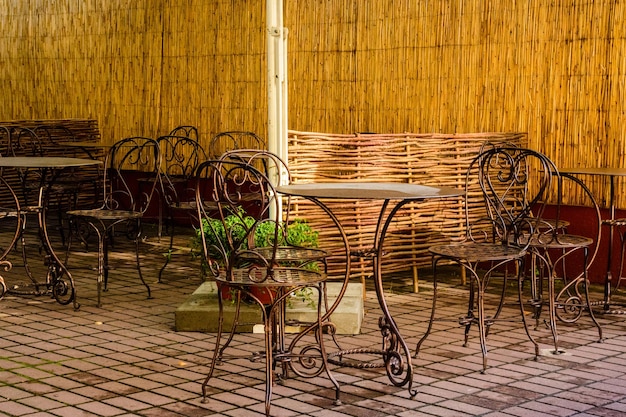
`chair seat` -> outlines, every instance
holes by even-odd
[[[83,209],[79,210],[74,210],[68,211],[68,215],[74,216],[87,217],[102,220],[121,220],[128,219],[128,220],[140,218],[143,216],[143,213],[134,211],[120,210],[98,209]]]
[[[238,268],[232,270],[232,275],[229,277],[221,273],[215,277],[216,281],[232,285],[246,286],[277,287],[291,287],[305,285],[311,285],[321,283],[327,279],[326,274],[314,271],[307,270],[300,268],[272,268],[272,276],[268,276],[268,272],[267,268],[261,267],[257,268]]]
[[[538,226],[540,229],[543,226],[551,228],[553,230],[560,230],[565,229],[570,226],[570,222],[566,220],[560,219],[558,221],[555,219],[542,219]]]
[[[604,225],[621,227],[626,226],[626,218],[620,218],[616,219],[612,219],[603,220],[602,223]]]
[[[452,258],[463,259],[469,262],[511,260],[518,259],[526,255],[526,249],[511,245],[507,245],[487,243],[467,242],[463,243],[446,245],[438,245],[430,247],[429,250],[432,254],[448,258]]]
[[[301,247],[286,246],[276,248],[275,260],[281,262],[300,262],[321,260],[329,256],[329,252],[321,249]],[[274,248],[255,248],[250,255],[253,259],[256,253],[265,259],[271,259]],[[241,256],[245,258],[246,254],[242,252]]]
[[[568,234],[551,234],[544,234],[534,235],[528,243],[528,236],[522,237],[518,239],[518,244],[527,244],[532,247],[547,249],[559,249],[566,248],[587,247],[594,244],[594,240],[591,238],[583,236]]]

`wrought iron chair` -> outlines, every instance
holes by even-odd
[[[493,147],[484,150],[471,163],[466,175],[465,203],[466,223],[466,236],[463,242],[431,247],[434,286],[431,317],[426,332],[416,346],[416,356],[432,329],[436,314],[438,267],[443,262],[453,262],[464,268],[470,278],[469,302],[467,315],[458,320],[465,329],[465,345],[467,345],[472,324],[477,324],[483,361],[482,372],[487,369],[487,348],[486,339],[489,328],[497,318],[502,308],[504,293],[492,316],[487,315],[484,303],[486,289],[498,275],[504,275],[504,286],[511,268],[517,274],[520,315],[527,335],[535,349],[535,357],[539,357],[539,346],[530,332],[524,311],[523,290],[525,278],[525,259],[529,253],[529,237],[536,233],[556,171],[551,161],[541,153],[518,147]]]
[[[221,155],[230,151],[244,149],[265,149],[266,145],[264,141],[259,136],[253,132],[245,131],[225,131],[217,134],[211,139],[208,150],[208,154],[210,158],[219,158]]]
[[[106,158],[104,170],[104,180],[103,205],[95,209],[78,209],[67,212],[71,222],[85,224],[97,234],[98,244],[97,306],[101,307],[101,291],[107,289],[109,270],[109,249],[116,227],[124,228],[126,236],[134,241],[138,275],[148,292],[148,298],[151,297],[150,288],[143,278],[141,268],[139,248],[142,230],[141,223],[156,188],[161,161],[158,143],[154,139],[142,137],[130,137],[117,142],[110,148]],[[70,253],[73,234],[70,234],[66,254]],[[143,190],[139,192],[139,181],[144,184]]]
[[[165,257],[165,261],[159,272],[158,282],[161,282],[163,272],[169,263],[173,252],[177,218],[182,216],[181,222],[197,227],[194,177],[195,171],[199,164],[207,159],[205,151],[196,139],[180,136],[167,135],[157,138],[161,155],[160,186],[157,190],[159,201],[159,210],[165,209],[165,217],[159,211],[159,236],[161,236],[161,228],[163,223],[166,232],[169,236],[169,245],[168,252]]]
[[[535,228],[535,233],[525,240],[531,252],[531,262],[529,271],[531,275],[532,303],[535,307],[534,312],[537,328],[540,323],[542,306],[548,304],[549,321],[546,323],[552,332],[555,353],[560,353],[558,340],[557,319],[565,323],[573,323],[581,317],[586,310],[598,331],[599,341],[602,341],[602,329],[594,314],[589,295],[588,270],[597,253],[602,224],[600,210],[594,196],[585,184],[575,176],[557,172],[557,187],[551,194],[551,200],[547,201],[547,205],[554,213],[553,218],[548,220],[540,219]],[[563,188],[572,191],[578,188],[594,214],[586,218],[585,225],[588,230],[586,235],[574,234],[567,228],[558,227],[563,221],[575,228],[575,223],[565,221],[563,210]],[[548,286],[548,300],[543,299],[543,285],[545,281]],[[557,293],[556,286],[558,282],[563,283]]]
[[[94,198],[87,198],[83,205],[94,206],[97,202],[100,186],[99,182],[102,177],[100,165],[69,169],[64,171],[56,178],[50,191],[51,199],[50,205],[56,205],[57,224],[62,244],[65,245],[67,224],[66,212],[80,207],[79,197],[86,194]],[[92,155],[81,148],[77,147],[70,150],[62,148],[60,144],[64,142],[71,142],[76,140],[76,136],[72,130],[65,126],[57,124],[46,124],[35,127],[33,131],[39,139],[42,149],[42,154],[47,154],[48,149],[58,153],[61,149],[66,153],[63,155],[79,158],[94,159]]]
[[[254,353],[250,360],[265,359],[266,385],[265,412],[269,416],[273,382],[277,379],[288,378],[290,372],[303,377],[316,377],[325,371],[336,389],[336,402],[339,403],[339,386],[329,370],[323,337],[322,306],[326,275],[324,258],[328,255],[323,249],[289,244],[285,238],[293,221],[289,219],[288,210],[281,211],[281,198],[274,189],[274,181],[264,173],[281,171],[274,163],[284,164],[274,155],[263,151],[250,154],[243,153],[201,163],[197,171],[197,211],[202,223],[198,231],[201,248],[209,272],[219,288],[219,321],[214,353],[209,372],[202,385],[203,395],[206,397],[215,368],[224,358],[224,350],[230,345],[238,326],[245,324],[239,322],[239,308],[243,299],[259,306],[265,331],[265,351]],[[285,307],[293,292],[309,288],[316,293],[317,321],[309,324],[287,344],[285,329]],[[227,340],[222,344],[224,320],[224,303],[231,298],[235,298],[236,310]]]

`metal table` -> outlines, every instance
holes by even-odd
[[[626,168],[585,168],[579,167],[577,168],[559,168],[559,172],[567,174],[580,175],[586,175],[607,176],[609,179],[609,219],[605,220],[603,223],[609,226],[609,235],[607,259],[607,267],[604,285],[604,312],[611,312],[610,304],[611,302],[612,280],[612,274],[611,270],[614,233],[615,209],[615,177],[626,177]]]
[[[351,256],[370,257],[372,262],[374,284],[378,302],[383,315],[379,320],[379,326],[383,337],[382,349],[356,349],[331,353],[329,362],[340,366],[363,367],[384,367],[391,382],[396,386],[402,387],[406,385],[412,398],[417,394],[413,387],[413,369],[410,351],[400,332],[387,306],[384,293],[381,267],[385,235],[396,213],[406,204],[412,201],[456,197],[463,195],[463,190],[446,187],[437,187],[405,183],[363,182],[321,183],[293,184],[276,187],[278,192],[286,195],[303,197],[313,202],[329,215],[338,228],[346,247],[346,276],[343,287],[333,305],[328,309],[324,319],[328,318],[338,305],[345,292],[350,275]],[[382,202],[374,237],[373,247],[365,253],[351,251],[350,240],[343,229],[340,221],[323,200],[374,200]],[[350,361],[348,356],[352,354],[372,354],[382,357],[382,363],[374,365],[357,361]]]
[[[74,308],[78,310],[79,306],[76,300],[75,287],[70,273],[53,249],[47,230],[46,214],[50,189],[59,175],[64,169],[91,166],[101,164],[99,160],[62,157],[47,157],[17,156],[17,157],[0,157],[0,169],[11,168],[18,170],[37,172],[38,188],[36,203],[28,205],[19,200],[24,200],[25,196],[19,197],[4,175],[0,175],[0,183],[3,189],[3,197],[11,201],[1,210],[2,218],[15,218],[16,224],[16,230],[9,245],[5,247],[0,257],[0,263],[7,271],[13,268],[13,264],[6,259],[8,255],[18,243],[22,241],[22,257],[26,273],[31,282],[32,289],[24,290],[20,288],[8,288],[1,276],[2,284],[0,299],[6,292],[18,294],[39,295],[51,293],[58,302],[65,305],[73,302]],[[37,215],[38,232],[42,248],[45,252],[44,261],[47,267],[45,282],[40,282],[33,275],[28,265],[24,241],[27,224],[27,215]]]

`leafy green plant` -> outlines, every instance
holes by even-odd
[[[209,256],[219,263],[230,255],[229,251],[228,237],[236,243],[232,245],[240,250],[248,249],[247,237],[250,229],[254,226],[254,246],[260,248],[274,245],[274,238],[278,236],[278,245],[291,245],[303,247],[318,247],[318,233],[305,220],[297,219],[286,224],[278,224],[273,221],[260,221],[246,214],[243,208],[239,207],[236,212],[225,217],[223,221],[219,219],[203,218],[201,222],[201,228],[196,229],[196,233],[191,240],[192,256],[199,256],[203,253],[202,239],[204,235]],[[316,303],[312,300],[314,291],[308,287],[295,292],[293,296],[312,306]],[[316,270],[320,267],[314,262],[306,265],[305,268]],[[276,234],[276,227],[282,228]]]
[[[239,208],[237,213],[226,216],[223,223],[220,219],[211,219],[203,218],[201,222],[201,228],[196,229],[195,235],[192,239],[191,245],[192,251],[202,252],[202,238],[203,234],[209,251],[209,255],[220,256],[229,255],[225,253],[210,253],[218,248],[227,250],[229,245],[227,244],[228,232],[232,240],[242,243],[234,245],[242,249],[247,249],[247,242],[243,241],[249,229],[255,225],[256,219],[245,214],[243,208]],[[286,225],[286,233],[281,229],[278,234],[278,238],[284,240],[277,243],[280,245],[286,244],[304,247],[318,247],[318,232],[314,231],[306,221],[297,219]],[[259,247],[266,247],[274,244],[275,230],[277,223],[272,221],[262,221],[257,224],[254,231],[254,246]],[[277,226],[283,228],[284,223]]]

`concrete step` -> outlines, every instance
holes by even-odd
[[[200,285],[198,289],[175,311],[175,325],[177,331],[187,331],[216,332],[218,327],[218,317],[219,313],[217,285],[213,282],[207,281]],[[349,283],[345,293],[339,305],[330,317],[336,328],[337,334],[359,334],[364,314],[363,293],[362,283]],[[240,313],[240,323],[246,323],[238,327],[238,332],[244,332],[263,331],[261,310],[256,303],[242,303]],[[287,304],[286,317],[287,321],[308,322],[316,321],[316,307],[295,298]],[[236,306],[234,302],[228,300],[224,302],[224,330],[229,331],[235,314]],[[327,286],[328,299],[330,304],[334,303],[343,283],[329,282]],[[300,328],[297,326],[288,326],[287,331],[296,332]]]

